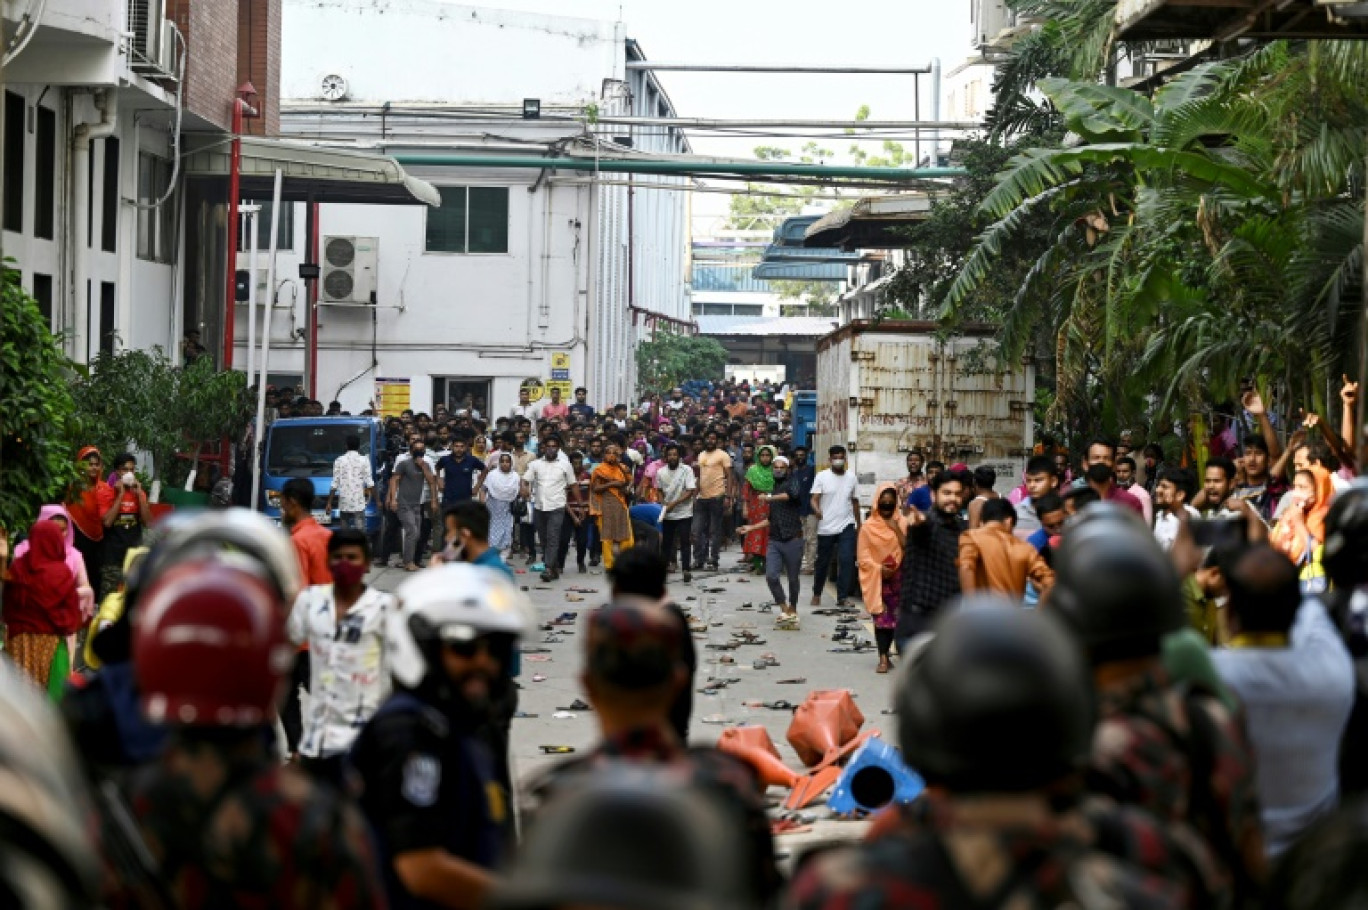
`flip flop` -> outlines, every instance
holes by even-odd
[[[575,719],[578,715],[567,711],[561,710],[551,715],[555,719]]]
[[[571,754],[576,751],[574,747],[563,745],[541,745],[540,748],[543,753],[548,755],[557,754]]]
[[[519,649],[521,654],[526,655],[548,654],[553,653],[550,648],[534,647],[523,647]]]
[[[529,662],[550,662],[552,658],[544,654],[527,654],[525,651],[523,659]]]
[[[725,725],[733,723],[733,719],[721,714],[714,714],[705,716],[700,719],[702,723],[713,725]]]
[[[565,599],[570,602],[584,602],[584,597],[573,594],[567,593]]]
[[[518,711],[512,716],[516,719],[522,719],[537,718],[540,716],[535,713],[530,713],[523,711]]]
[[[781,710],[796,711],[797,706],[785,700],[778,700],[771,703],[764,703],[763,707],[773,710]]]
[[[558,711],[591,711],[593,708],[582,700],[577,698],[570,705],[557,708]]]
[[[546,681],[547,677],[543,675],[539,674],[534,674],[531,678],[531,682],[537,683]]]
[[[739,644],[738,642],[729,642],[727,643],[711,643],[706,645],[706,649],[711,650],[729,651],[737,648]]]

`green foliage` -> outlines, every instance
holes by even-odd
[[[1352,366],[1353,336],[1362,271],[1364,161],[1368,142],[1361,125],[1368,120],[1368,48],[1354,42],[1272,43],[1239,58],[1201,64],[1173,78],[1152,96],[1098,84],[1095,75],[1037,79],[1051,115],[1082,141],[1064,147],[1029,143],[1008,161],[977,210],[986,223],[941,300],[944,318],[967,318],[1000,292],[1002,272],[1028,248],[1033,258],[1002,313],[1001,342],[1008,357],[1027,351],[1032,339],[1052,338],[1057,382],[1048,420],[1083,431],[1143,425],[1165,428],[1237,395],[1242,381],[1252,376],[1288,420],[1294,406],[1324,407],[1327,387]],[[1071,6],[1090,0],[1042,0],[1032,6]]]
[[[74,408],[70,388],[69,364],[36,302],[22,289],[16,269],[0,268],[0,508],[0,526],[12,534],[25,528],[36,516],[41,505],[61,499],[64,490],[77,476],[74,453],[67,445],[67,432]]]
[[[133,446],[152,455],[154,475],[170,486],[183,483],[202,445],[225,437],[236,438],[246,429],[250,411],[244,374],[234,371],[216,372],[210,358],[201,358],[181,369],[158,347],[151,351],[127,350],[98,356],[72,389],[76,400],[75,443],[97,445],[108,457]],[[178,452],[190,456],[190,461],[176,458]]]
[[[663,393],[687,380],[700,379],[719,381],[724,378],[724,369],[728,356],[725,348],[714,339],[702,336],[678,334],[659,330],[652,339],[638,343],[635,353],[638,376],[638,391],[641,396]]]

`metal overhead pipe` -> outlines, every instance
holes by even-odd
[[[976,121],[951,121],[941,122],[910,120],[861,121],[857,120],[711,118],[614,116],[600,116],[595,119],[595,124],[668,127],[704,130],[751,129],[802,129],[881,130],[938,129],[949,131],[969,131],[984,129],[984,123]]]
[[[757,178],[786,177],[864,179],[893,183],[966,176],[968,171],[961,167],[890,168],[872,166],[818,165],[778,162],[738,161],[715,159],[692,161],[612,158],[538,157],[527,155],[476,155],[409,153],[396,153],[391,156],[403,166],[533,169],[667,175],[720,175],[753,176]]]
[[[901,75],[923,74],[931,71],[930,66],[922,67],[891,66],[887,67],[821,66],[764,65],[661,63],[645,61],[627,61],[626,70],[714,72],[751,73]]]

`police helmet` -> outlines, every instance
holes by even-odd
[[[1336,586],[1355,587],[1368,583],[1368,479],[1359,478],[1347,489],[1336,495],[1326,518],[1326,538],[1324,543],[1322,562],[1327,573]]]

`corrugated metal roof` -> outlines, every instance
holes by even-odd
[[[701,335],[747,335],[820,337],[828,334],[839,326],[839,319],[832,317],[791,316],[784,317],[696,316]]]

